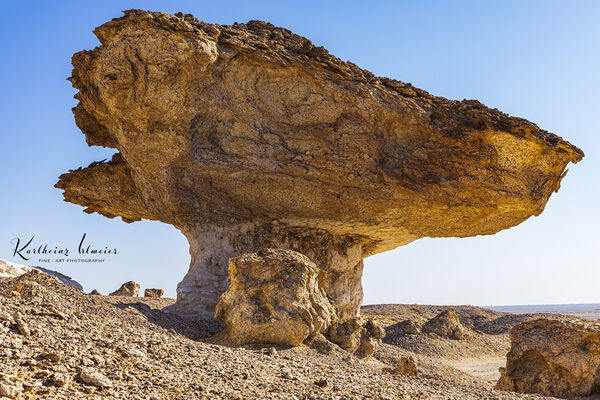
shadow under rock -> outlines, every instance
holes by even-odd
[[[108,303],[122,309],[130,307],[138,311],[142,314],[147,317],[148,321],[157,325],[165,329],[172,330],[190,339],[197,341],[201,341],[220,332],[224,329],[224,325],[219,321],[215,319],[211,320],[197,319],[181,316],[163,311],[160,309],[153,308],[142,302],[114,300]]]

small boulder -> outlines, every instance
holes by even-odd
[[[151,298],[161,298],[164,294],[164,290],[162,289],[153,288],[149,288],[144,290],[144,297]]]
[[[349,352],[360,358],[365,359],[371,357],[385,336],[385,330],[375,324],[372,320],[360,317],[356,317],[343,322],[334,322],[329,329],[326,336],[334,343]]]
[[[123,284],[122,284],[120,288],[116,291],[111,293],[110,295],[113,296],[123,296],[136,297],[139,295],[140,285],[133,281],[129,281]]]
[[[229,287],[220,297],[216,307],[215,316],[226,324],[225,336],[235,344],[254,343],[269,343],[296,346],[301,344],[308,338],[323,332],[329,325],[335,314],[334,307],[328,299],[319,283],[317,266],[305,256],[295,251],[276,249],[263,249],[255,253],[244,254],[229,260]]]
[[[454,310],[451,309],[444,311],[439,314],[425,323],[422,328],[422,333],[434,333],[441,337],[458,340],[468,339],[471,335],[467,328],[464,327],[460,321],[458,316]]]
[[[102,295],[98,290],[95,289],[93,290],[88,294],[91,295]]]
[[[384,368],[383,372],[389,373],[394,375],[411,376],[417,376],[418,372],[415,361],[411,355],[407,357],[403,357],[399,358],[397,362],[396,367],[392,368]]]

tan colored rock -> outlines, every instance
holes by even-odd
[[[496,389],[526,393],[537,393],[547,396],[567,398],[600,394],[600,324],[580,321],[566,322],[544,319],[539,319],[518,324],[510,330],[511,348],[507,356],[506,368],[500,368],[501,376],[496,385]]]
[[[202,22],[190,15],[132,10],[94,30],[102,45],[74,55],[71,82],[78,91],[74,115],[89,144],[119,149],[110,162],[98,162],[62,175],[56,186],[64,190],[65,200],[85,206],[86,210],[130,222],[146,218],[174,225],[189,239],[191,258],[190,270],[178,287],[177,303],[170,311],[211,318],[219,295],[227,288],[227,259],[268,247],[295,250],[311,258],[323,272],[326,293],[334,301],[338,314],[347,319],[355,317],[362,299],[362,258],[397,247],[423,237],[465,237],[499,232],[542,212],[550,195],[558,189],[568,163],[579,161],[584,155],[577,147],[521,118],[511,117],[474,100],[454,101],[432,95],[409,84],[377,76],[350,63],[343,62],[301,36],[261,21],[223,26]]]
[[[467,339],[472,336],[468,329],[463,326],[454,310],[451,309],[444,311],[439,314],[425,323],[422,328],[422,333],[434,333],[441,337],[459,340]]]
[[[393,375],[410,376],[417,376],[418,372],[415,361],[412,356],[403,357],[399,358],[395,367],[393,368],[384,368],[383,371],[385,373],[389,373]]]
[[[385,330],[375,324],[372,320],[360,317],[356,317],[351,319],[334,321],[328,331],[326,335],[330,340],[349,352],[360,358],[368,358],[372,356],[377,348],[381,343],[385,335]]]
[[[88,294],[92,295],[96,295],[101,296],[102,294],[97,290],[95,289],[93,290]]]
[[[164,291],[163,289],[151,288],[147,288],[144,292],[144,297],[155,298],[160,298],[164,295]]]
[[[327,297],[318,278],[318,270],[315,264],[302,254],[293,251],[276,249],[263,249],[256,253],[246,254],[230,260],[229,267],[229,275],[230,287],[220,296],[214,315],[226,324],[225,334],[229,340],[236,344],[253,343],[269,343],[294,346],[302,344],[306,339],[323,332],[335,316],[335,309]]]
[[[123,296],[136,297],[139,295],[140,285],[133,281],[128,281],[120,286],[120,288],[114,292],[111,293],[110,296]]]

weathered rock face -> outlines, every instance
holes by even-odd
[[[330,55],[326,50],[285,29],[260,21],[224,26],[204,23],[189,15],[132,10],[94,30],[102,45],[74,55],[71,81],[78,90],[75,117],[89,144],[119,149],[110,162],[100,162],[62,175],[56,186],[64,190],[65,200],[85,206],[86,210],[130,222],[146,218],[174,225],[188,237],[192,259],[189,272],[178,288],[178,301],[173,312],[211,316],[219,294],[226,289],[227,259],[265,247],[297,250],[315,261],[328,282],[325,290],[343,313],[356,316],[361,299],[360,279],[362,257],[391,249],[422,237],[462,237],[499,232],[541,213],[551,193],[557,190],[567,164],[581,160],[583,153],[571,144],[523,119],[511,117],[474,100],[453,101],[433,96],[406,83],[379,77]]]
[[[568,398],[578,396],[587,396],[600,393],[600,323],[573,322],[569,323],[545,319],[524,322],[512,328],[510,332],[511,340],[511,349],[507,356],[506,368],[500,368],[501,376],[496,385],[497,389],[527,393],[536,393],[548,396]]]
[[[381,343],[385,335],[385,330],[375,324],[372,320],[359,317],[348,319],[339,319],[332,324],[328,330],[326,336],[337,345],[360,358],[368,358],[372,356],[377,348]]]
[[[327,297],[323,289],[324,281],[319,282],[318,268],[306,256],[294,251],[275,249],[263,249],[256,253],[246,254],[229,260],[229,276],[230,286],[220,297],[216,307],[215,315],[225,323],[226,327],[225,333],[228,339],[237,344],[254,343],[269,343],[294,346],[302,344],[307,338],[312,337],[325,331],[335,317],[335,309]]]
[[[153,288],[146,288],[144,292],[144,297],[153,298],[160,298],[164,295],[164,291],[163,289]]]
[[[133,281],[128,281],[120,286],[120,288],[114,292],[110,293],[110,296],[123,296],[136,297],[139,295],[140,285]]]
[[[422,332],[427,333],[433,333],[439,336],[452,339],[461,340],[469,338],[472,334],[461,323],[458,316],[454,310],[451,309],[444,311],[439,314],[425,323],[422,328]]]

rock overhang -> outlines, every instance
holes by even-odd
[[[74,55],[72,85],[79,90],[74,115],[89,144],[119,149],[112,160],[62,175],[57,185],[65,191],[65,200],[87,207],[86,212],[98,212],[109,217],[121,216],[127,222],[148,218],[172,224],[184,231],[203,226],[224,226],[255,222],[260,225],[275,220],[284,226],[324,230],[336,235],[357,237],[364,242],[365,256],[387,250],[422,237],[461,237],[496,233],[542,212],[549,197],[558,188],[568,162],[579,162],[584,153],[575,146],[521,118],[510,117],[475,100],[454,101],[432,95],[409,84],[376,76],[348,62],[343,62],[301,36],[261,21],[223,26],[201,22],[190,15],[131,10],[94,30],[102,46]]]

